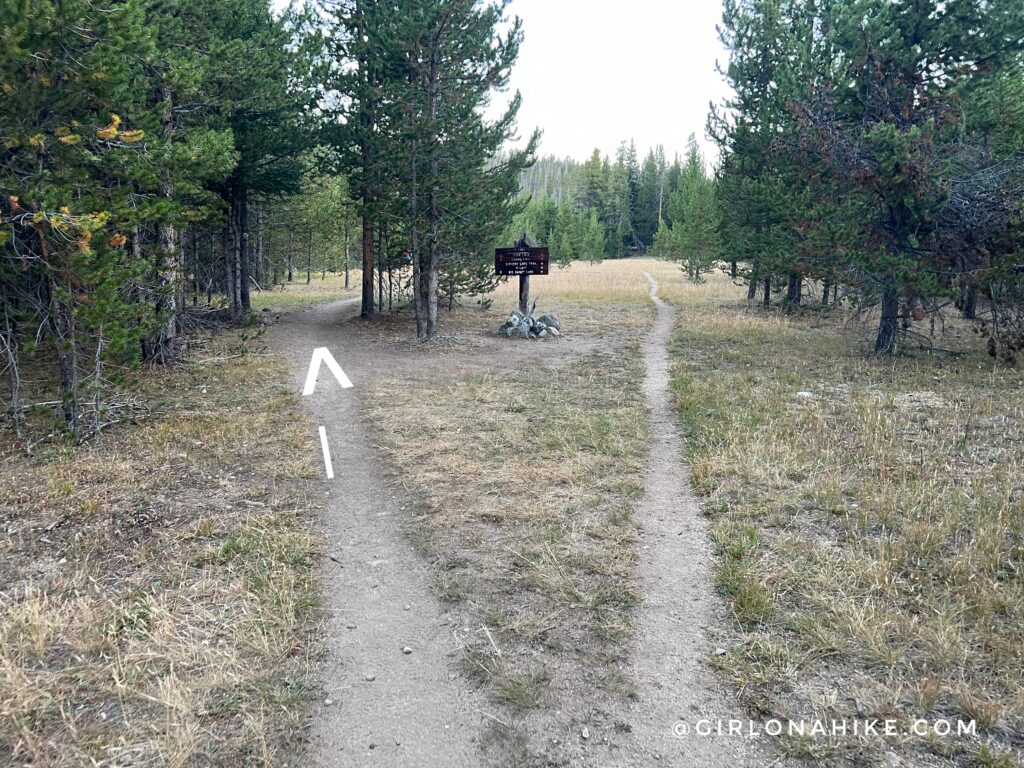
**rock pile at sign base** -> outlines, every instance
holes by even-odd
[[[560,322],[554,314],[544,314],[537,317],[532,310],[525,315],[517,311],[512,311],[504,324],[500,327],[499,331],[509,338],[516,337],[527,339],[543,339],[556,337],[561,334]]]

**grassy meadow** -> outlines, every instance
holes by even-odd
[[[294,281],[260,291],[254,288],[250,292],[251,307],[254,312],[285,310],[304,307],[326,302],[356,297],[360,295],[361,270],[354,269],[349,272],[349,289],[345,288],[344,273],[328,272],[325,278],[320,272],[313,273],[310,283],[306,284],[304,273],[294,273]]]
[[[634,696],[633,684],[620,672],[627,656],[637,595],[633,571],[639,548],[633,511],[641,495],[648,428],[640,387],[643,374],[639,340],[653,317],[646,280],[638,270],[622,281],[622,271],[610,265],[583,265],[532,280],[539,311],[554,311],[568,335],[543,343],[494,338],[449,351],[451,365],[378,383],[370,397],[370,417],[379,441],[401,481],[421,503],[408,531],[412,540],[435,565],[435,592],[471,631],[462,648],[462,670],[488,693],[496,717],[484,741],[509,765],[532,765],[541,757],[530,749],[555,730],[524,721],[533,716],[569,719],[577,713],[553,713],[552,703],[572,701],[581,708]],[[516,285],[504,285],[492,297],[492,308],[442,312],[442,337],[460,340],[494,332],[517,301]],[[510,359],[510,344],[524,357],[517,364]]]
[[[782,755],[813,765],[910,764],[1017,766],[1024,722],[1024,448],[1024,373],[987,358],[967,324],[947,315],[932,340],[939,353],[910,348],[894,360],[880,361],[868,356],[874,318],[843,307],[822,311],[812,297],[805,310],[791,314],[747,304],[744,290],[719,272],[700,285],[689,283],[674,265],[649,259],[574,266],[534,280],[534,293],[595,307],[646,302],[646,270],[660,282],[660,295],[678,307],[673,384],[696,489],[712,522],[718,556],[717,585],[731,604],[734,644],[714,662],[755,717],[803,720],[895,719],[904,730],[917,720],[953,722],[954,733],[884,737],[782,737],[777,745]],[[977,735],[956,736],[956,721],[973,722]],[[514,286],[504,286],[497,295],[514,300]]]
[[[133,417],[79,447],[52,435],[35,443],[31,458],[19,450],[9,423],[0,432],[0,764],[41,766],[214,765],[281,765],[300,753],[307,725],[306,702],[317,695],[316,666],[319,588],[314,566],[320,547],[309,481],[321,476],[307,449],[309,434],[284,360],[241,352],[231,333],[210,340],[193,339],[192,362],[166,369],[142,369],[128,382],[137,396]],[[37,432],[51,416],[43,411],[29,413],[28,426]]]
[[[951,317],[937,344],[962,354],[909,352],[891,361],[876,361],[865,354],[871,326],[854,324],[847,312],[787,315],[745,307],[739,292],[720,276],[704,285],[667,293],[681,310],[675,342],[675,393],[687,435],[693,483],[704,499],[719,552],[718,586],[730,597],[737,631],[736,644],[716,663],[752,710],[762,716],[799,719],[892,718],[905,727],[917,719],[975,721],[978,738],[943,737],[936,734],[898,738],[782,739],[781,750],[814,764],[862,764],[861,760],[979,766],[1018,766],[1024,710],[1024,576],[1024,512],[1023,373],[988,359],[968,330]]]

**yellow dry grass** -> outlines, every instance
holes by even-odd
[[[0,545],[0,764],[45,766],[194,765],[271,765],[296,752],[304,729],[304,704],[316,688],[309,681],[309,635],[316,623],[318,599],[313,564],[318,547],[303,482],[316,475],[303,450],[308,439],[283,361],[238,353],[218,342],[202,353],[210,363],[143,372],[136,381],[151,411],[138,425],[116,427],[87,445],[39,444],[31,461],[6,450],[0,475],[4,536]]]
[[[631,259],[599,262],[595,264],[576,262],[567,267],[552,266],[549,275],[531,277],[531,294],[539,297],[542,306],[555,306],[559,300],[569,300],[582,304],[596,304],[617,306],[642,304],[646,302],[649,288],[642,271],[656,261],[649,259]],[[509,278],[494,294],[506,303],[516,303],[518,295],[518,278]]]
[[[277,311],[359,296],[362,270],[350,270],[349,281],[350,287],[345,289],[344,273],[328,273],[324,280],[319,273],[314,273],[311,282],[307,285],[304,276],[294,275],[297,280],[272,289],[260,291],[253,288],[250,295],[252,310],[259,312],[265,308],[270,311]]]
[[[372,392],[369,411],[379,440],[402,481],[422,504],[410,534],[435,563],[437,593],[460,617],[456,626],[472,628],[464,647],[466,673],[486,687],[503,719],[513,723],[522,709],[544,707],[551,700],[585,700],[598,707],[605,698],[629,695],[628,684],[607,684],[622,661],[636,597],[633,573],[637,547],[632,511],[642,490],[642,469],[648,433],[641,389],[642,372],[633,326],[611,327],[603,341],[604,353],[573,355],[571,336],[549,343],[566,345],[564,363],[512,371],[504,361],[469,354],[445,373],[436,371],[380,385]],[[573,329],[580,326],[588,310],[576,301],[553,300]],[[456,314],[448,318],[449,330],[463,318],[476,325],[480,317]],[[517,753],[510,764],[527,764],[528,756]],[[508,339],[506,344],[545,344]],[[650,314],[631,311],[647,323]]]
[[[705,496],[721,557],[718,582],[730,598],[741,636],[719,665],[754,708],[769,718],[893,718],[905,726],[917,718],[976,721],[978,738],[948,737],[794,739],[781,746],[812,764],[859,765],[894,753],[907,764],[1016,766],[1017,737],[1024,722],[1024,576],[1024,507],[1021,372],[1003,368],[977,352],[958,358],[912,354],[886,363],[867,359],[859,342],[841,331],[838,320],[787,317],[737,308],[738,290],[732,306],[706,306],[681,300],[674,385],[687,427],[695,487]]]
[[[690,282],[676,264],[649,257],[602,261],[598,263],[574,262],[568,267],[552,267],[549,275],[531,277],[531,294],[540,297],[539,312],[546,306],[557,306],[559,301],[568,301],[585,305],[609,306],[613,307],[647,305],[650,287],[644,273],[649,273],[658,281],[660,296],[670,300],[702,302],[736,298],[736,290],[728,276],[718,273],[709,274],[707,281],[697,284]],[[495,291],[494,297],[504,304],[515,304],[518,294],[518,278],[510,278]]]

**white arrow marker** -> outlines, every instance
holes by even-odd
[[[338,381],[342,388],[351,388],[353,385],[327,348],[323,347],[314,350],[303,390],[303,396],[311,395],[314,391],[319,374],[321,363],[326,363],[328,368]]]
[[[326,470],[327,479],[333,479],[334,477],[333,467],[326,435],[326,431],[324,426],[319,426],[319,433]]]

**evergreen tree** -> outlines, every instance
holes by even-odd
[[[656,236],[656,253],[661,257],[677,261],[692,281],[700,282],[703,274],[714,266],[719,257],[721,251],[719,236],[720,220],[713,181],[707,174],[694,138],[691,134],[686,163],[683,169],[678,187],[669,199],[668,210],[672,225],[662,224]]]
[[[732,257],[744,264],[743,274],[749,281],[748,297],[753,298],[757,286],[764,285],[764,304],[770,303],[773,274],[785,268],[794,250],[792,231],[787,225],[787,196],[789,191],[784,178],[782,158],[772,152],[774,144],[784,132],[789,119],[785,104],[790,96],[785,89],[793,80],[782,76],[781,67],[794,43],[782,0],[725,0],[720,36],[731,57],[723,73],[734,93],[722,111],[714,109],[709,119],[709,132],[719,145],[722,160],[717,177],[717,188],[721,199],[723,240],[727,236]]]
[[[896,348],[902,306],[909,317],[918,312],[921,300],[948,293],[948,275],[964,269],[954,255],[962,245],[992,237],[981,208],[962,208],[964,201],[986,203],[1004,231],[1010,217],[1004,181],[995,178],[966,180],[978,170],[978,159],[964,143],[965,120],[959,97],[966,89],[997,78],[1007,65],[1019,63],[1024,30],[1024,18],[1015,3],[960,1],[938,6],[916,2],[895,2],[881,6],[862,0],[837,9],[832,27],[846,66],[834,89],[816,94],[800,111],[805,142],[813,147],[813,159],[844,179],[845,198],[855,200],[857,227],[849,232],[843,259],[851,280],[867,300],[878,300],[881,312],[874,352],[890,356]]]
[[[639,177],[636,208],[633,215],[637,239],[643,248],[648,248],[653,245],[654,237],[659,222],[660,198],[662,191],[664,169],[663,160],[660,162],[654,150],[650,150],[645,158],[640,171]]]
[[[142,148],[147,136],[138,126],[148,124],[144,64],[155,48],[138,3],[126,2],[110,8],[93,0],[70,0],[57,4],[43,0],[26,0],[4,11],[13,23],[3,28],[3,52],[0,58],[0,88],[4,94],[0,116],[0,300],[6,328],[22,328],[25,345],[32,350],[36,338],[51,346],[58,363],[64,415],[73,434],[80,429],[84,356],[90,360],[90,390],[95,404],[90,425],[97,428],[103,418],[99,399],[103,381],[102,362],[130,362],[138,349],[138,340],[152,328],[137,298],[151,296],[147,262],[137,258],[127,246],[138,217],[137,184],[153,181],[155,172]],[[12,336],[4,346],[17,350],[20,341]]]

